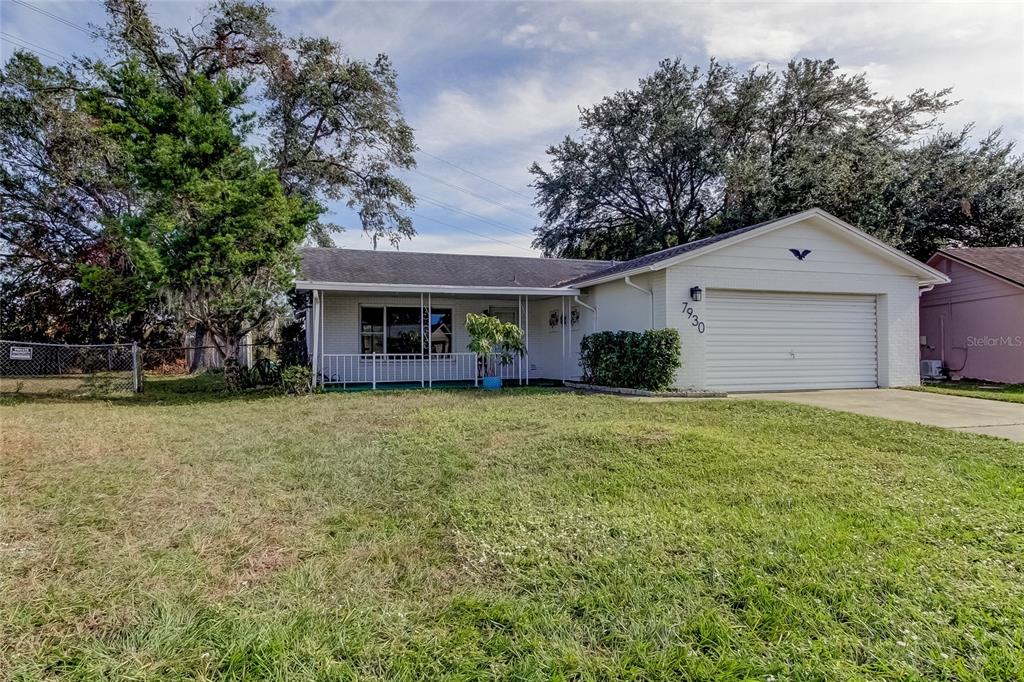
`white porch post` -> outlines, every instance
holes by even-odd
[[[430,360],[429,356],[432,344],[432,339],[431,320],[428,313],[424,325],[424,297],[421,291],[420,296],[421,336],[420,370],[421,378],[421,388],[425,386],[425,377],[426,371],[424,367],[423,352],[422,344],[425,342],[427,346],[427,363],[429,366]],[[424,335],[424,326],[427,328]]]
[[[319,350],[319,358],[318,365],[322,375],[324,371],[325,339],[325,322],[326,294],[321,292],[320,301],[320,312],[318,324],[319,336],[319,340],[318,344]]]
[[[523,329],[523,312],[522,297],[520,294],[517,298],[518,311],[517,312],[517,320],[521,330]],[[521,354],[518,358],[518,375],[519,385],[523,385],[523,357]]]
[[[525,344],[526,350],[525,357],[527,365],[527,368],[525,380],[526,385],[529,385],[530,358],[529,355],[529,296],[524,296],[525,310]]]
[[[312,372],[312,382],[315,387],[318,383],[319,379],[319,339],[320,303],[318,290],[313,290],[312,297],[309,320],[310,326],[310,357]]]
[[[428,366],[428,384],[431,389],[432,387],[432,338],[430,338],[428,344],[428,354],[427,358]],[[428,291],[427,298],[427,304],[428,314],[427,318],[428,322],[428,337],[432,336],[432,294]]]

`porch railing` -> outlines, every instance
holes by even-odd
[[[407,354],[323,354],[320,372],[323,384],[340,384],[344,387],[350,384],[368,384],[375,388],[380,383],[419,383],[424,386],[437,382],[473,381],[476,386],[482,375],[476,353],[440,353],[431,355]],[[521,379],[525,360],[519,359],[510,364],[499,366],[499,375],[504,379]]]

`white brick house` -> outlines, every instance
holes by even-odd
[[[465,313],[487,311],[518,323],[527,334],[527,359],[501,370],[505,378],[520,381],[579,378],[579,339],[595,331],[677,327],[682,339],[682,366],[676,377],[677,388],[741,391],[900,386],[918,383],[918,298],[920,290],[950,281],[947,277],[823,211],[813,210],[668,249],[622,263],[591,261],[314,249],[302,249],[303,271],[297,288],[312,291],[307,340],[315,372],[323,383],[346,385],[389,382],[429,384],[476,379],[476,361],[466,352]]]

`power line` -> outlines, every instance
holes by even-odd
[[[517,234],[525,236],[533,236],[532,234],[516,227],[470,212],[421,194],[415,194],[416,198],[427,202],[443,209],[477,219],[500,229]]]
[[[35,6],[23,0],[9,0],[13,3],[48,17],[54,20],[92,36],[97,35],[94,31],[89,29],[58,15]]]
[[[53,59],[60,60],[68,60],[65,56],[47,48],[6,32],[0,30],[0,35],[28,50],[38,52]]]
[[[419,214],[413,214],[416,218],[430,221],[446,227],[462,231],[480,238],[495,242],[531,253],[535,253],[530,249],[514,244],[458,226],[450,224]]]
[[[533,198],[516,190],[463,167],[453,162],[420,149],[419,152],[431,158],[435,159],[495,186],[524,198],[532,201]]]
[[[431,180],[448,186],[469,195],[500,207],[511,213],[531,219],[535,217],[522,212],[506,204],[494,200],[486,196],[474,192],[462,186],[425,173],[413,167],[412,171]]]

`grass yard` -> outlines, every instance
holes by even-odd
[[[1024,447],[1007,441],[775,402],[722,400],[647,403],[532,389],[489,395],[472,390],[330,394],[305,398],[220,396],[187,379],[150,382],[146,397],[111,401],[7,399],[0,403],[0,677],[19,679],[446,679],[821,680],[878,679],[1018,680],[1024,678]]]
[[[1024,384],[1002,384],[996,385],[965,381],[957,381],[923,385],[909,388],[912,390],[987,399],[1007,402],[1024,403]]]

